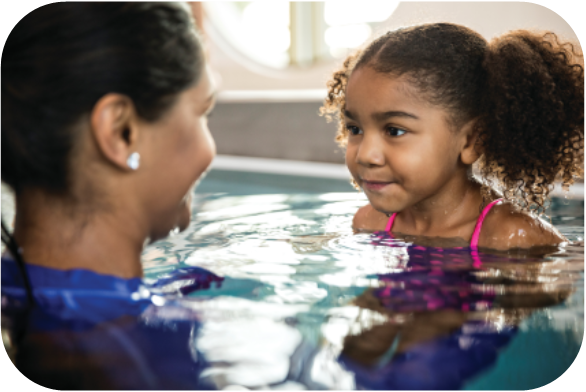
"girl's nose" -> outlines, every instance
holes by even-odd
[[[383,150],[384,148],[383,141],[373,135],[369,136],[366,134],[363,139],[358,148],[356,159],[357,163],[361,165],[369,167],[376,166],[382,166],[385,162],[385,158]]]

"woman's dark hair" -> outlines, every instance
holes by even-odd
[[[38,188],[54,193],[67,194],[69,187],[70,156],[76,140],[76,125],[89,113],[100,98],[109,93],[120,93],[131,99],[138,115],[146,121],[156,121],[173,105],[179,93],[198,82],[204,63],[202,48],[189,12],[186,6],[175,3],[54,3],[36,9],[19,21],[8,37],[2,53],[1,68],[1,164],[1,178],[18,194],[25,188]],[[22,274],[29,305],[25,314],[25,320],[35,301],[24,260],[20,254],[21,250],[2,221],[2,240],[14,258]],[[15,338],[19,342],[26,332],[24,327]]]
[[[171,107],[180,92],[197,83],[203,67],[203,52],[187,7],[176,3],[71,3],[65,2],[46,5],[33,11],[20,20],[8,37],[2,53],[1,68],[1,84],[2,180],[11,186],[17,194],[24,188],[35,187],[58,193],[67,192],[69,185],[69,160],[75,138],[75,125],[90,112],[97,101],[107,93],[119,93],[130,97],[139,116],[147,121],[156,121]]]
[[[554,32],[536,33],[523,30],[513,31],[487,42],[481,35],[463,26],[445,23],[422,25],[391,31],[375,40],[364,49],[347,58],[340,70],[336,72],[328,83],[328,95],[320,112],[329,119],[336,115],[340,123],[336,140],[344,147],[349,134],[344,125],[345,88],[353,70],[367,66],[379,72],[395,77],[404,76],[433,104],[443,107],[449,112],[448,121],[456,129],[473,119],[479,135],[478,149],[482,154],[479,170],[484,180],[489,184],[501,186],[506,198],[520,198],[523,208],[543,211],[554,181],[560,178],[565,189],[574,182],[574,177],[583,175],[584,119],[584,73],[582,53],[573,44],[560,42]],[[489,198],[490,188],[486,184],[483,189],[484,198]]]

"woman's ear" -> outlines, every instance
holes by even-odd
[[[136,117],[134,107],[131,100],[126,96],[114,93],[104,95],[95,105],[90,115],[91,132],[99,150],[106,159],[119,168],[127,170],[131,170],[127,162],[130,156],[136,152],[136,147],[138,136],[138,128],[135,121]]]
[[[481,154],[480,147],[478,144],[479,138],[479,134],[478,130],[476,126],[476,119],[473,119],[464,125],[459,131],[464,139],[462,148],[460,153],[460,157],[463,164],[470,165],[477,161]]]

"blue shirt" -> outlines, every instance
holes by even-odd
[[[66,271],[31,265],[26,265],[34,296],[35,305],[29,306],[22,276],[15,261],[2,257],[1,289],[3,325],[16,336],[24,331],[14,359],[19,370],[32,381],[47,387],[61,389],[211,389],[211,385],[202,384],[198,375],[207,364],[190,343],[200,327],[197,313],[182,306],[169,295],[163,301],[152,294],[165,280],[147,288],[140,278],[124,279],[80,269]],[[183,291],[193,291],[214,284],[221,284],[222,279],[201,268],[193,267],[179,269],[166,279],[189,282],[182,287]],[[164,306],[155,305],[162,301],[166,302]]]

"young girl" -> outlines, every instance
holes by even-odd
[[[322,112],[329,119],[335,114],[339,119],[338,141],[346,150],[346,162],[356,185],[364,190],[370,202],[356,213],[353,223],[355,230],[384,230],[390,233],[430,237],[453,237],[463,239],[472,246],[499,249],[559,244],[566,240],[556,229],[534,216],[543,212],[555,180],[559,179],[565,189],[583,172],[583,116],[584,98],[583,57],[573,45],[560,42],[554,33],[537,34],[526,31],[514,31],[488,42],[476,32],[458,25],[437,22],[388,32],[348,59],[328,84],[329,90]],[[480,180],[471,175],[474,162],[479,164]]]

